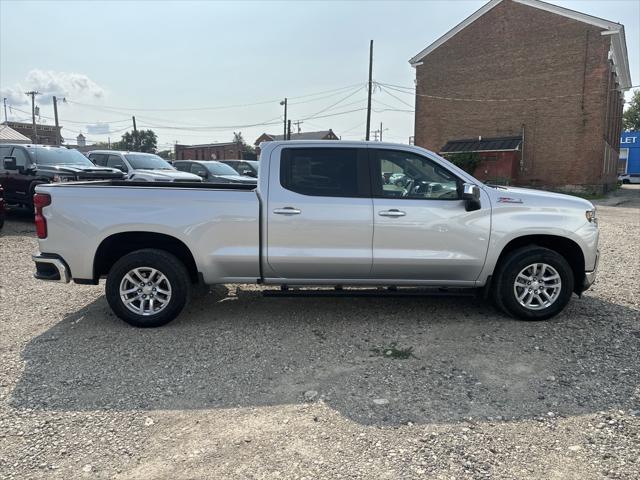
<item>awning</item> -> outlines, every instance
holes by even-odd
[[[508,137],[498,137],[488,138],[479,137],[475,139],[452,140],[447,142],[442,149],[440,153],[484,152],[519,151],[522,144],[522,136],[510,136]]]

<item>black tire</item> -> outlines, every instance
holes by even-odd
[[[534,245],[530,245],[510,252],[497,267],[492,286],[492,299],[494,304],[508,315],[519,319],[533,321],[548,319],[560,313],[566,306],[570,300],[574,289],[574,277],[572,269],[564,257],[552,250]],[[528,266],[537,263],[544,263],[555,269],[560,278],[561,283],[560,290],[555,299],[549,306],[535,310],[525,307],[519,302],[514,289],[516,278],[522,270]]]
[[[624,184],[630,184],[630,180],[626,179],[625,179],[621,182]]]
[[[106,282],[106,298],[113,312],[121,319],[133,326],[144,328],[152,328],[162,326],[176,318],[187,304],[190,297],[190,277],[184,264],[173,255],[163,250],[153,249],[141,249],[128,254],[118,260],[109,271]],[[135,268],[144,268],[147,267],[155,269],[164,275],[170,287],[171,295],[167,303],[158,313],[146,315],[136,313],[129,309],[121,298],[120,287],[124,277]]]

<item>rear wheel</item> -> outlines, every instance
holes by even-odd
[[[529,246],[509,253],[498,267],[493,286],[493,302],[506,313],[514,317],[526,320],[543,320],[553,317],[562,311],[570,300],[574,287],[574,277],[572,269],[564,257],[552,250],[535,246]]]
[[[115,314],[126,322],[137,327],[158,327],[166,324],[178,316],[188,301],[190,292],[190,278],[184,264],[173,255],[162,250],[144,249],[127,254],[115,263],[107,275],[106,290],[107,301]]]

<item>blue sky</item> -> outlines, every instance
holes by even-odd
[[[312,117],[301,125],[303,131],[333,128],[342,138],[361,139],[364,135],[365,111],[354,111],[365,107],[369,39],[375,42],[374,80],[411,87],[415,75],[407,60],[483,5],[485,1],[469,0],[394,2],[230,2],[196,1],[85,2],[0,0],[0,89],[12,107],[10,117],[21,119],[29,117],[30,106],[22,92],[33,87],[65,96],[70,101],[60,105],[59,111],[66,138],[73,138],[80,130],[91,140],[117,140],[130,124],[130,116],[136,114],[138,128],[154,128],[163,148],[177,140],[184,144],[231,140],[235,129],[251,142],[263,131],[281,133],[282,125],[249,125],[280,122],[282,110],[278,100],[290,97],[289,117],[294,120]],[[640,0],[557,0],[552,3],[625,24],[633,84],[640,84]],[[383,121],[384,140],[406,142],[413,133],[413,113],[402,110],[412,110],[413,96],[395,92],[395,99],[383,91],[375,91],[372,123],[375,128]],[[42,117],[53,117],[50,94],[38,98]],[[258,103],[254,106],[201,110],[206,107]],[[88,130],[87,125],[106,123]]]

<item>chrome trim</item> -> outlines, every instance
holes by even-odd
[[[38,278],[34,273],[34,277],[40,280],[47,281],[53,281],[61,283],[69,283],[71,278],[69,270],[67,266],[64,261],[58,258],[47,257],[40,254],[32,255],[32,260],[36,263],[44,263],[51,264],[57,269],[60,278],[57,280],[49,280]]]

